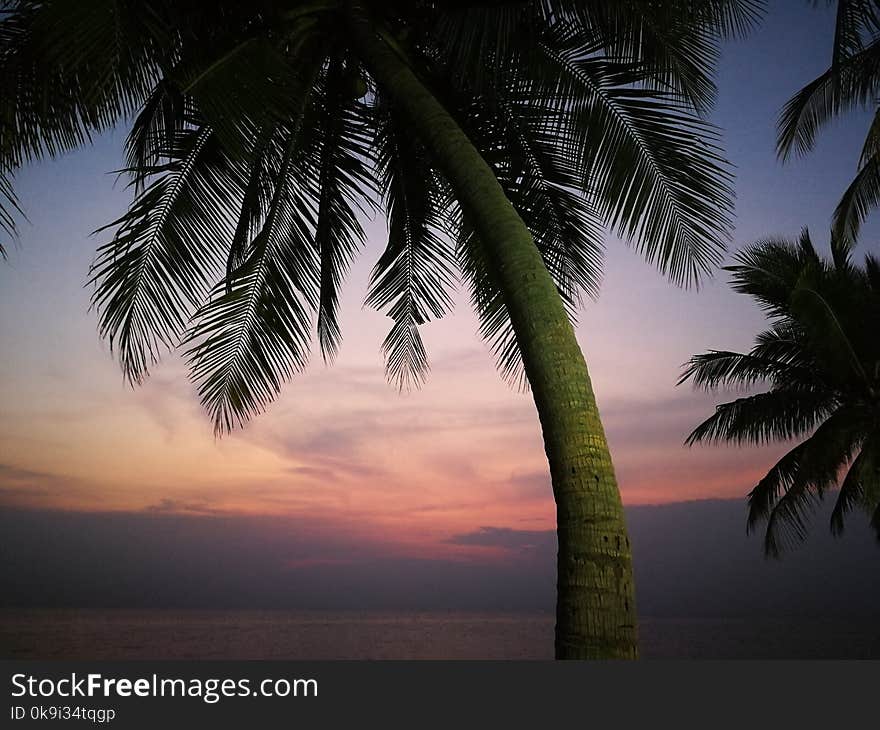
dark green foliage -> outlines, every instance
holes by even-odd
[[[371,26],[444,104],[490,165],[530,232],[573,317],[582,296],[596,294],[601,276],[604,228],[624,236],[676,283],[694,284],[720,261],[730,229],[731,182],[712,127],[703,117],[714,96],[712,77],[721,39],[749,28],[760,4],[749,0],[627,0],[619,2],[551,0],[511,3],[364,2],[273,0],[206,3],[194,0],[12,0],[0,17],[0,230],[12,236],[17,210],[11,175],[25,163],[81,146],[97,133],[130,119],[125,161],[135,197],[130,209],[114,223],[114,238],[100,247],[92,272],[101,331],[118,353],[127,378],[138,383],[163,352],[186,342],[193,378],[219,432],[227,430],[265,408],[288,378],[306,364],[315,329],[323,356],[331,359],[341,341],[336,310],[343,279],[364,238],[361,221],[379,200],[389,215],[389,241],[374,270],[368,303],[386,311],[394,323],[382,346],[389,378],[403,388],[422,382],[429,366],[419,326],[448,312],[459,273],[468,282],[476,309],[506,375],[521,376],[520,357],[500,288],[473,227],[419,139],[363,64],[348,36],[351,13],[368,16]]]
[[[688,436],[687,443],[723,441],[754,444],[801,439],[768,473],[749,494],[749,530],[766,520],[765,551],[777,556],[788,540],[805,537],[810,507],[830,489],[840,486],[831,520],[831,529],[838,535],[843,529],[845,515],[858,504],[867,510],[880,539],[880,451],[880,306],[880,279],[877,260],[869,256],[861,269],[850,260],[848,247],[838,239],[832,238],[832,261],[822,260],[805,231],[797,242],[773,239],[759,242],[739,253],[732,267],[734,289],[755,299],[771,319],[772,327],[758,335],[750,353],[713,351],[691,358],[679,382],[692,381],[696,387],[708,390],[768,384],[770,390],[722,404]]]
[[[875,118],[868,132],[860,159],[858,172],[845,192],[834,213],[834,235],[842,241],[855,241],[862,223],[870,210],[877,207],[880,196],[880,120],[877,102],[880,97],[880,4],[875,0],[837,0],[836,22],[830,66],[820,75],[795,94],[785,105],[779,117],[777,148],[780,157],[786,159],[793,153],[804,153],[812,149],[818,131],[837,116],[856,109],[875,109]]]

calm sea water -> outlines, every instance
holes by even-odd
[[[15,610],[0,610],[0,657],[7,659],[544,659],[552,659],[553,617],[547,614],[388,613],[257,611]],[[641,619],[642,655],[646,658],[701,659],[724,658],[880,658],[880,621],[869,619]]]

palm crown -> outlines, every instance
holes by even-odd
[[[306,364],[314,319],[323,356],[332,357],[338,346],[337,295],[346,270],[363,241],[362,211],[382,203],[388,212],[389,242],[374,270],[367,302],[388,312],[394,324],[383,345],[389,377],[404,387],[422,380],[428,365],[418,326],[450,309],[450,289],[461,271],[502,368],[512,377],[520,373],[518,351],[502,297],[471,227],[425,147],[379,83],[372,79],[346,33],[345,13],[366,13],[386,40],[442,101],[484,156],[528,227],[572,315],[580,296],[596,292],[602,261],[601,225],[610,225],[676,281],[690,283],[717,263],[729,231],[730,179],[715,144],[715,130],[700,117],[712,100],[711,70],[720,38],[748,26],[754,15],[753,3],[703,0],[600,2],[551,1],[479,5],[424,2],[228,2],[18,2],[0,22],[4,74],[0,123],[0,191],[6,199],[0,223],[11,233],[16,203],[10,182],[15,169],[29,160],[60,153],[133,116],[125,152],[135,197],[130,209],[111,225],[114,237],[99,248],[92,272],[101,332],[116,350],[127,378],[139,382],[164,351],[185,342],[192,375],[218,430],[227,430],[266,406],[286,379]]]
[[[821,259],[805,230],[797,242],[774,239],[758,242],[740,253],[732,270],[734,289],[755,299],[771,319],[771,327],[756,337],[754,347],[746,354],[716,350],[691,358],[681,379],[708,390],[732,386],[746,388],[766,382],[770,390],[722,404],[688,436],[687,443],[722,441],[757,444],[795,439],[801,441],[778,461],[748,495],[748,524],[751,529],[766,519],[765,551],[777,556],[786,543],[806,536],[808,510],[831,488],[840,486],[831,517],[831,530],[838,535],[843,529],[845,516],[856,504],[865,507],[880,539],[880,342],[876,337],[880,323],[880,262],[868,255],[862,268],[852,263],[847,245],[832,237],[832,261]]]

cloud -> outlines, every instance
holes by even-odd
[[[141,385],[126,394],[130,405],[139,407],[162,432],[167,442],[182,435],[185,423],[203,423],[207,431],[210,423],[209,417],[200,405],[195,387],[191,383],[185,366],[179,354],[170,354],[160,371],[152,374],[150,378]]]
[[[712,413],[715,404],[723,399],[723,395],[686,391],[681,391],[673,397],[625,400],[614,400],[600,408],[601,415],[611,446],[616,449],[626,450],[643,448],[662,444],[681,450],[685,438],[696,425]]]
[[[181,513],[162,509],[138,513],[90,513],[0,509],[4,560],[0,567],[0,606],[68,606],[320,608],[360,609],[389,607],[490,609],[514,606],[538,608],[546,601],[548,585],[544,571],[502,568],[480,561],[413,555],[383,535],[366,535],[359,526],[339,519],[331,520]]]
[[[435,375],[446,372],[451,373],[458,373],[471,370],[476,365],[481,366],[488,362],[492,362],[492,354],[488,346],[462,348],[450,351],[441,356],[433,359],[431,366]]]
[[[37,487],[0,485],[0,500],[4,497],[9,497],[14,501],[18,498],[49,498],[55,493],[51,490]]]
[[[476,531],[454,535],[446,541],[452,544],[503,548],[507,550],[531,550],[545,548],[556,543],[555,531],[549,530],[520,530],[504,527],[483,526]]]
[[[336,481],[338,477],[336,473],[333,469],[310,466],[300,466],[296,467],[291,467],[287,469],[288,472],[299,476],[305,476],[327,482]]]
[[[49,473],[20,468],[4,464],[0,464],[0,480],[11,482],[28,482],[52,480],[56,480],[58,477]]]
[[[0,606],[34,606],[274,608],[518,610],[553,609],[556,536],[552,530],[517,530],[504,525],[487,525],[436,538],[425,537],[421,546],[403,545],[388,533],[369,531],[356,521],[338,517],[289,518],[181,512],[159,509],[147,512],[90,513],[0,508]],[[828,504],[815,519],[809,541],[777,562],[763,559],[758,536],[746,537],[741,501],[712,500],[677,504],[627,508],[627,518],[633,545],[639,610],[642,616],[704,616],[877,615],[880,611],[880,573],[871,569],[880,554],[863,515],[854,514],[844,539],[834,540],[827,531]]]
[[[538,471],[514,474],[509,480],[509,484],[515,489],[518,495],[530,497],[545,497],[551,493],[551,481],[549,470]]]
[[[202,515],[211,515],[228,514],[228,511],[222,510],[211,506],[206,500],[186,501],[167,498],[163,498],[158,503],[146,506],[143,511],[150,513],[178,513]]]
[[[16,467],[6,464],[0,464],[0,503],[6,498],[13,503],[27,502],[32,498],[44,501],[57,494],[69,481],[63,477],[50,473]]]

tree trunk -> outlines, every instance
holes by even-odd
[[[558,557],[555,656],[560,659],[637,658],[637,636],[631,554],[619,491],[587,368],[558,291],[525,224],[507,198],[490,167],[451,116],[420,81],[401,54],[385,41],[363,12],[354,7],[349,17],[352,39],[372,74],[403,111],[451,184],[466,216],[474,227],[497,275],[513,326],[540,419],[557,509]]]

